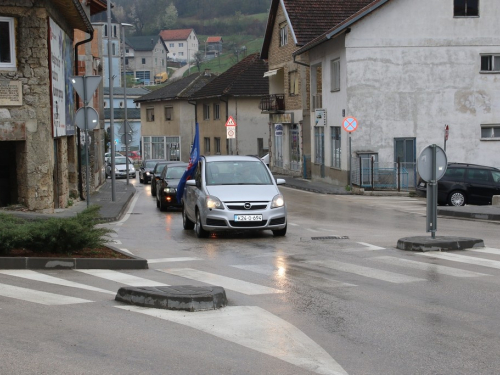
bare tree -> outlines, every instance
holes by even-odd
[[[201,51],[197,51],[194,56],[195,64],[199,73],[201,70],[201,63],[203,62],[204,58],[204,53]]]

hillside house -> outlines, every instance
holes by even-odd
[[[166,72],[167,66],[167,55],[169,51],[162,37],[157,34],[152,36],[143,36],[127,37],[125,40],[125,64],[126,74],[132,75],[138,83],[142,83],[146,85],[153,84],[155,75]]]
[[[160,35],[165,42],[168,48],[168,59],[179,62],[187,62],[193,60],[196,52],[199,50],[199,42],[194,29],[188,29],[166,30],[160,30]]]

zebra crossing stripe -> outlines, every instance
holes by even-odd
[[[440,259],[469,264],[487,267],[489,268],[500,269],[500,262],[492,260],[479,258],[451,253],[438,252],[431,252],[429,253],[418,253],[417,255]]]
[[[2,296],[16,299],[40,304],[47,305],[65,305],[72,304],[93,302],[93,301],[72,297],[56,294],[34,290],[20,287],[13,286],[5,284],[0,284],[0,296]]]
[[[30,270],[0,270],[0,273],[3,274],[22,278],[51,284],[64,286],[82,289],[104,293],[111,294],[117,294],[114,292],[82,284],[66,280],[48,275]]]
[[[431,272],[436,272],[440,274],[456,277],[472,277],[491,276],[486,274],[464,270],[454,268],[450,267],[416,261],[405,259],[387,256],[382,256],[378,257],[370,258],[387,264],[405,267],[420,270]]]
[[[247,295],[254,295],[276,293],[282,293],[282,291],[280,290],[247,282],[240,280],[214,274],[189,268],[179,268],[177,269],[158,269],[158,271],[182,277],[198,281],[207,284],[221,286],[226,289],[232,290]]]
[[[202,258],[192,257],[178,257],[176,258],[166,258],[152,259],[148,259],[147,262],[152,264],[156,263],[171,262],[193,261],[198,260],[203,260]]]
[[[327,352],[304,333],[296,327],[275,315],[257,306],[228,306],[219,310],[202,311],[195,313],[186,313],[182,311],[172,311],[160,309],[153,309],[136,306],[115,306],[123,310],[139,313],[190,327],[222,339],[279,359],[301,368],[318,374],[329,375],[349,375]]]
[[[491,254],[500,255],[500,249],[485,247],[484,248],[470,249],[466,250],[469,251],[471,251],[479,253],[484,253]]]
[[[101,269],[77,269],[74,271],[80,272],[112,281],[122,284],[130,286],[168,286],[170,285],[138,277],[132,275],[111,270]]]
[[[366,277],[380,280],[393,283],[408,283],[412,282],[425,281],[424,279],[413,277],[391,272],[352,264],[329,260],[323,261],[306,261],[306,263],[313,264],[320,266],[325,267],[343,272],[351,273]]]

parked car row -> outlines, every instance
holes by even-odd
[[[491,204],[493,195],[500,195],[500,170],[496,168],[472,164],[458,163],[448,163],[447,169],[444,175],[438,182],[438,204],[442,205],[447,204],[454,206],[462,206],[466,204],[486,205]],[[417,185],[417,190],[425,193],[427,186],[426,182],[420,179]]]

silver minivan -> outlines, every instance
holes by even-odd
[[[268,168],[259,158],[251,156],[219,155],[215,156],[201,156],[193,179],[187,181],[184,189],[182,206],[183,226],[186,230],[195,229],[198,238],[207,237],[210,232],[234,230],[272,230],[274,236],[285,236],[287,229],[287,213],[285,201],[277,186],[286,182],[283,178],[275,180]]]

